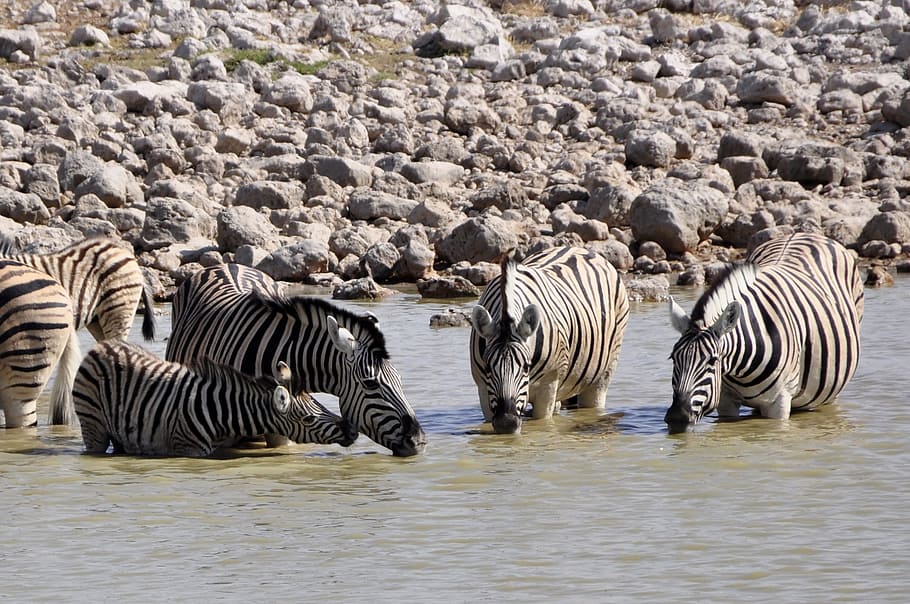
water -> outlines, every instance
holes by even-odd
[[[910,498],[910,411],[908,404],[910,278],[900,278],[894,288],[867,291],[862,360],[858,373],[837,404],[782,422],[754,419],[732,423],[704,422],[692,433],[669,436],[662,421],[670,389],[669,349],[675,339],[664,304],[635,304],[605,412],[567,411],[550,422],[527,422],[521,436],[495,436],[484,425],[468,368],[468,329],[430,329],[429,317],[453,305],[422,302],[408,294],[377,304],[356,304],[378,315],[407,392],[431,440],[426,455],[400,460],[362,437],[351,449],[304,444],[279,451],[243,451],[212,460],[82,456],[78,429],[40,425],[37,429],[0,431],[0,486],[3,523],[0,594],[13,601],[271,601],[290,597],[300,601],[581,602],[821,602],[904,602],[910,583],[910,532],[906,528]],[[681,291],[677,296],[690,309],[695,292]],[[159,341],[148,347],[163,355],[165,343]],[[169,332],[167,311],[158,324]],[[140,342],[138,321],[132,339]]]

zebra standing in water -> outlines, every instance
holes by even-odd
[[[155,338],[155,321],[152,297],[145,284],[145,279],[133,253],[112,240],[91,238],[70,245],[56,252],[44,254],[17,253],[12,241],[0,235],[0,255],[45,272],[63,285],[71,297],[76,328],[86,327],[96,340],[116,339],[127,340],[140,300],[144,303],[145,309],[141,333],[147,341]]]
[[[629,314],[629,306],[625,288],[615,268],[601,255],[581,248],[558,247],[531,255],[518,265],[509,259],[503,262],[501,275],[488,284],[471,316],[472,329],[470,349],[472,375],[478,389],[482,411],[497,433],[519,432],[526,405],[531,404],[533,418],[548,418],[559,410],[561,402],[577,396],[580,407],[603,407],[609,383],[617,361]]]
[[[101,342],[87,354],[78,370],[73,389],[75,409],[80,421],[85,448],[88,453],[105,453],[111,444],[115,453],[146,455],[208,456],[215,449],[267,431],[281,434],[299,443],[308,442],[349,446],[357,438],[357,430],[346,421],[332,413],[308,395],[293,395],[298,390],[291,386],[292,373],[286,363],[278,362],[274,369],[274,378],[251,378],[233,369],[204,359],[190,367],[162,360],[138,346],[117,340]]]
[[[858,365],[864,292],[859,273],[852,256],[839,243],[819,235],[795,234],[772,239],[756,248],[742,265],[736,266],[698,300],[690,317],[671,299],[671,323],[682,335],[673,348],[673,401],[664,418],[671,432],[682,431],[716,409],[721,416],[738,416],[741,404],[758,410],[763,417],[787,419],[792,410],[808,410],[830,402],[843,390]]]
[[[320,299],[287,294],[269,277],[256,269],[228,263],[203,269],[181,284],[173,298],[172,331],[166,350],[166,359],[187,362],[205,356],[253,375],[265,375],[277,359],[286,360],[306,391],[331,393],[338,396],[341,413],[372,440],[389,449],[397,456],[413,456],[424,450],[426,437],[404,393],[398,371],[390,362],[383,334],[374,315],[358,315]]]
[[[73,313],[69,296],[60,284],[45,273],[11,260],[0,260],[0,406],[4,413],[5,426],[11,428],[37,424],[37,400],[57,367],[58,371],[51,399],[49,421],[53,424],[69,424],[74,422],[71,389],[81,356],[73,322]]]

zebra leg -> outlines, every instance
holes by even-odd
[[[5,428],[33,427],[37,425],[37,401],[33,400],[18,404],[19,403],[8,404],[3,407],[5,419]]]
[[[267,447],[274,448],[279,447],[290,446],[291,440],[284,435],[276,434],[266,434],[265,439]]]
[[[82,421],[82,436],[85,452],[91,454],[106,454],[110,442],[110,437],[106,430],[102,429],[98,426],[91,424],[87,421]]]
[[[764,417],[772,419],[788,419],[790,415],[792,398],[791,394],[786,391],[780,391],[770,404],[762,408],[761,412]]]
[[[529,389],[529,403],[532,408],[531,418],[535,419],[544,419],[549,418],[559,411],[560,407],[560,402],[556,400],[557,388],[557,382],[555,381],[540,383]]]
[[[741,401],[736,397],[722,394],[718,404],[717,411],[719,416],[726,418],[738,417],[740,414]]]
[[[601,409],[605,407],[608,388],[608,381],[603,381],[579,393],[578,398],[578,406],[581,408],[596,408]]]
[[[97,343],[106,339],[104,331],[101,326],[99,321],[96,319],[86,325],[86,327]]]

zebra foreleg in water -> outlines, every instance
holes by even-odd
[[[73,394],[86,452],[103,453],[113,444],[114,451],[138,455],[206,456],[219,447],[228,446],[241,439],[265,433],[281,434],[296,442],[335,443],[348,447],[357,437],[356,427],[328,410],[308,395],[298,396],[289,367],[284,363],[276,363],[274,378],[251,378],[231,368],[203,360],[189,366],[162,360],[132,344],[113,341],[100,343],[86,355],[76,377]]]
[[[858,365],[861,321],[863,312],[863,286],[852,256],[838,243],[818,235],[796,234],[772,240],[756,248],[742,265],[734,267],[699,299],[690,317],[671,299],[671,323],[682,335],[673,347],[673,401],[664,418],[671,432],[682,431],[716,409],[721,416],[738,416],[740,404],[754,408],[764,417],[785,419],[794,411],[812,409],[832,401],[845,387]]]

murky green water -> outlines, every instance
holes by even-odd
[[[0,512],[3,517],[0,594],[13,601],[183,601],[424,602],[544,601],[575,602],[906,602],[910,564],[910,394],[910,279],[902,278],[894,288],[867,291],[862,362],[858,373],[838,404],[782,422],[760,420],[700,425],[694,433],[668,436],[662,421],[670,386],[669,349],[675,339],[664,304],[635,304],[606,412],[569,412],[550,422],[528,422],[519,437],[494,436],[485,432],[468,366],[468,330],[428,328],[430,316],[449,307],[406,295],[369,307],[380,319],[408,394],[431,440],[426,455],[400,460],[363,438],[351,449],[308,445],[219,459],[148,459],[82,456],[78,429],[48,428],[0,431]],[[688,309],[696,294],[681,292]],[[163,355],[163,341],[150,347]]]

